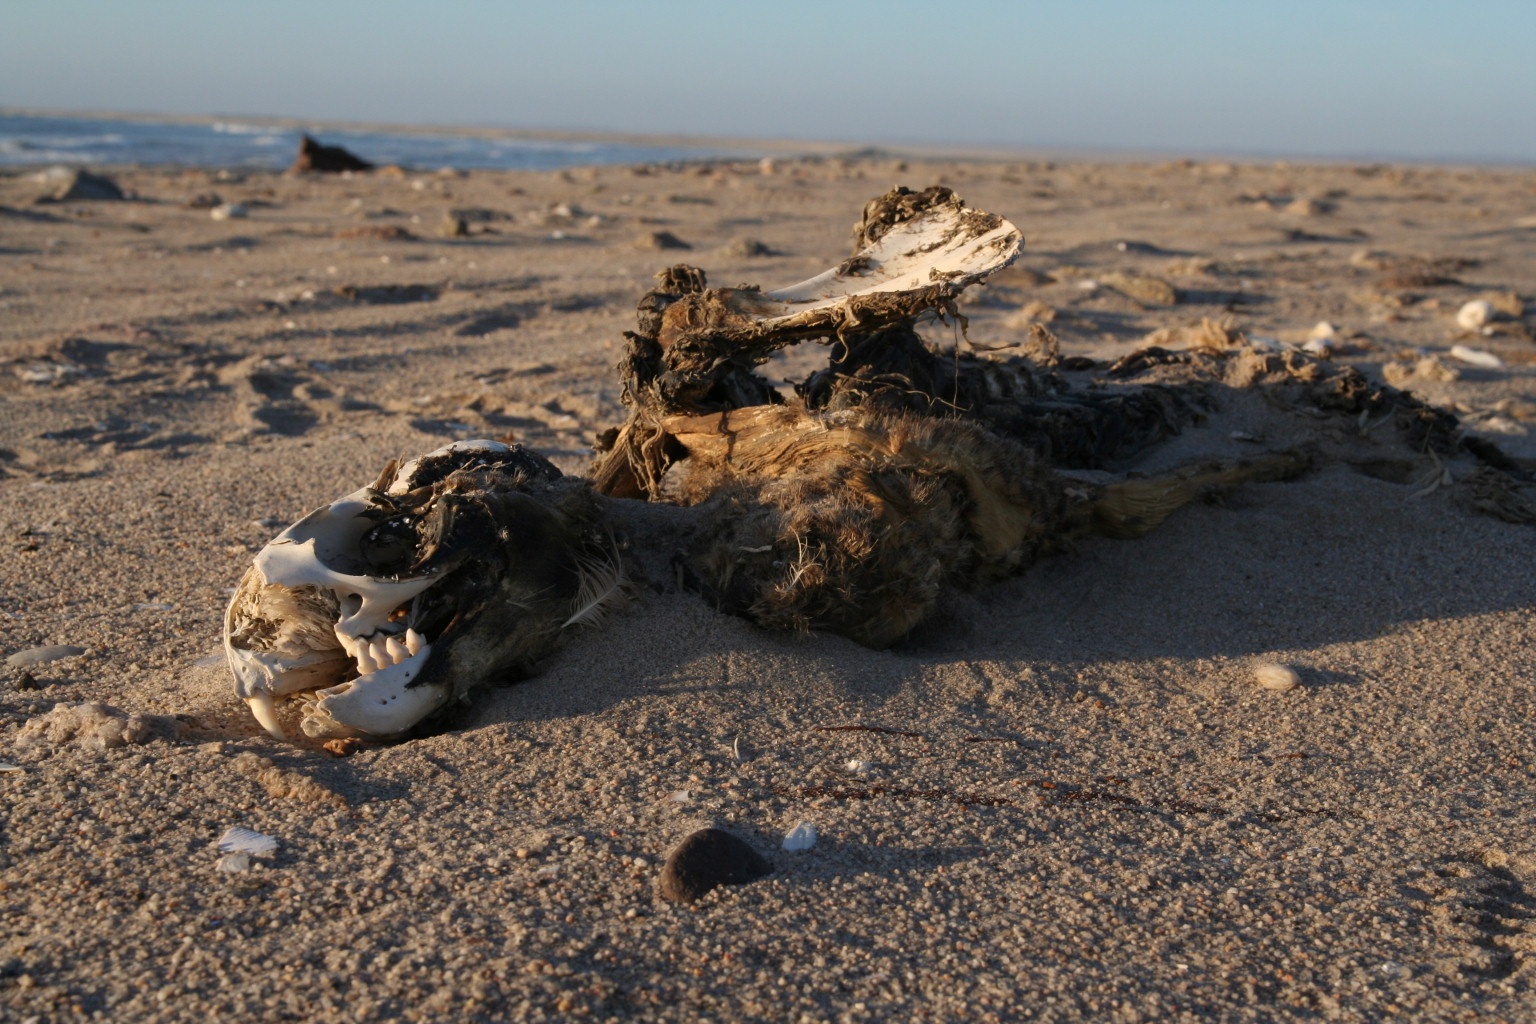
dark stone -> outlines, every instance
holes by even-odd
[[[318,172],[327,173],[371,170],[374,165],[356,156],[343,147],[325,145],[306,135],[301,136],[299,150],[294,162],[289,169],[290,173]]]
[[[669,856],[662,870],[659,882],[660,895],[673,902],[684,903],[696,900],[718,885],[738,885],[748,883],[771,873],[773,869],[766,859],[740,838],[717,828],[708,828],[691,833]]]

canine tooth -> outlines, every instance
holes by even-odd
[[[338,626],[335,630],[335,635],[350,658],[351,657],[355,658],[359,646],[356,638],[345,633]]]
[[[409,654],[413,656],[420,653],[426,643],[423,637],[413,629],[408,628],[405,637],[405,643]]]
[[[276,714],[274,699],[270,693],[259,692],[246,699],[253,715],[264,729],[274,737],[280,740],[285,740],[286,736]]]
[[[411,654],[406,645],[401,640],[393,636],[389,636],[386,641],[386,648],[391,658],[391,663],[397,663],[406,659]]]

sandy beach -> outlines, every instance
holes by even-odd
[[[598,432],[624,419],[615,361],[656,272],[685,261],[719,284],[789,285],[843,260],[863,203],[894,185],[945,185],[1024,231],[1023,256],[964,298],[967,327],[929,330],[943,344],[1004,349],[1041,322],[1071,355],[1106,364],[1151,343],[1177,349],[1208,319],[1267,346],[1304,345],[1448,409],[1527,472],[1536,467],[1536,173],[1522,169],[1191,162],[964,162],[872,155],[560,171],[311,175],[105,168],[129,199],[35,203],[57,185],[20,169],[0,172],[0,582],[0,877],[0,1017],[10,1021],[758,1020],[763,1021],[1522,1020],[1536,1016],[1536,527],[1479,513],[1467,498],[1474,460],[1417,454],[1369,425],[1283,415],[1257,403],[1223,408],[1137,469],[1315,436],[1381,460],[1326,461],[1299,481],[1244,486],[1133,541],[1092,539],[1006,583],[957,597],[904,644],[874,652],[835,636],[774,635],[653,578],[607,623],[572,640],[525,683],[490,691],[437,734],[340,756],[265,735],[234,695],[221,650],[223,608],[256,550],[306,512],[372,480],[386,462],[464,438],[512,436],[579,475]],[[708,825],[733,831],[771,861],[773,874],[679,906],[657,894],[660,866],[685,836]],[[90,702],[140,717],[124,744],[103,749],[101,730],[70,734],[57,707]],[[218,838],[236,825],[279,840],[244,873],[218,872]],[[827,357],[808,343],[767,366],[773,379],[800,379]],[[1300,685],[1266,690],[1254,676],[1265,662],[1293,667]],[[813,849],[785,852],[782,837],[802,821],[818,830]],[[1468,328],[1457,314],[1480,299],[1487,319]]]

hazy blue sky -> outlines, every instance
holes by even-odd
[[[252,0],[0,0],[0,105],[189,114],[271,114],[307,118],[838,140],[847,142],[1030,146],[1305,156],[1536,161],[1536,0],[1231,0],[1054,0],[1047,2],[768,0],[760,3],[564,0],[528,4],[487,0]]]

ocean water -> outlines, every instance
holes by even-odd
[[[302,130],[233,120],[199,124],[79,117],[54,117],[0,114],[0,165],[43,166],[49,165],[98,166],[113,164],[282,170],[293,161]],[[749,154],[706,148],[640,145],[612,142],[517,139],[426,134],[409,132],[326,130],[309,132],[323,143],[343,146],[361,158],[379,165],[396,164],[415,169],[556,169],[580,165],[654,163]]]

